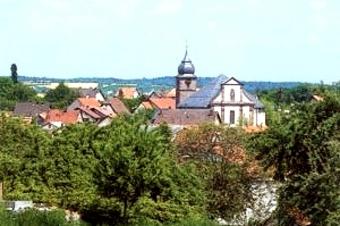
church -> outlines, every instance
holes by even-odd
[[[260,127],[265,126],[265,115],[264,106],[256,96],[248,92],[244,88],[244,84],[235,78],[221,75],[212,80],[210,83],[198,89],[197,84],[197,78],[194,65],[188,56],[188,52],[186,51],[183,59],[178,67],[178,74],[176,77],[176,109],[163,110],[155,114],[154,121],[156,123],[166,122],[172,125],[184,125],[197,124],[208,121],[233,126],[251,126]]]

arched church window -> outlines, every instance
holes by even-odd
[[[231,101],[235,101],[235,93],[234,89],[231,89],[230,94],[230,99]]]

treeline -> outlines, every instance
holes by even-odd
[[[36,101],[37,99],[35,91],[31,88],[21,83],[15,83],[9,78],[4,77],[0,77],[0,110],[13,110],[16,102],[29,101]]]
[[[130,84],[136,84],[137,87],[144,92],[149,92],[153,90],[166,89],[170,89],[175,87],[175,75],[171,76],[167,76],[151,78],[131,79],[121,79],[112,77],[108,78],[88,77],[77,78],[69,79],[60,79],[41,77],[33,77],[19,76],[19,81],[28,81],[37,83],[52,82],[95,82],[101,84],[110,84],[114,83],[123,85]],[[255,92],[259,90],[265,90],[276,89],[280,88],[287,89],[295,87],[302,83],[296,82],[278,82],[256,81],[244,81],[245,87],[248,91]],[[208,77],[198,76],[198,86],[202,87],[213,80],[217,76]],[[103,87],[104,92],[111,91]],[[115,88],[116,86],[111,87]]]
[[[10,78],[4,77],[0,77],[0,110],[13,111],[16,103],[19,102],[35,102],[39,103],[46,102],[50,104],[54,108],[61,108],[61,109],[66,107],[74,101],[79,95],[77,91],[69,88],[62,83],[61,83],[54,89],[49,90],[43,98],[38,96],[34,89],[29,86],[19,82],[15,83]]]

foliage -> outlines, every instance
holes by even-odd
[[[216,217],[220,217],[226,220],[231,220],[245,212],[245,208],[252,206],[252,200],[251,185],[254,180],[247,172],[247,163],[244,151],[242,147],[242,131],[235,128],[228,128],[211,124],[204,124],[199,126],[188,129],[178,134],[175,141],[178,149],[179,159],[184,162],[191,161],[195,162],[202,178],[206,182],[205,189],[207,195],[206,208],[210,215]]]
[[[66,221],[64,212],[59,210],[48,211],[28,210],[23,211],[18,213],[10,212],[0,207],[0,226],[57,226],[55,225],[62,226],[80,226],[87,224],[80,222],[73,221],[75,222],[68,222]]]
[[[75,100],[78,96],[77,92],[76,91],[71,89],[64,84],[65,83],[60,83],[55,89],[51,89],[46,93],[45,98],[44,96],[45,101],[50,102],[53,108],[58,108],[62,109],[65,108]]]
[[[124,104],[124,105],[128,107],[130,111],[131,112],[135,111],[140,104],[141,104],[143,100],[144,102],[144,96],[141,96],[136,98],[130,99],[122,99],[122,101]]]
[[[28,86],[25,85],[21,83],[14,83],[11,79],[3,77],[0,77],[0,110],[13,110],[16,102],[35,101],[36,99],[36,94],[34,90]]]
[[[301,225],[309,223],[312,225],[326,225],[326,222],[339,216],[339,189],[336,185],[339,180],[339,152],[340,102],[338,97],[334,96],[328,96],[322,101],[297,105],[291,109],[290,113],[282,116],[280,123],[272,125],[268,130],[263,133],[257,134],[251,137],[249,147],[257,154],[257,158],[261,161],[266,168],[274,171],[274,179],[281,181],[285,183],[279,192],[279,197],[278,219],[280,225]]]
[[[50,144],[50,140],[46,133],[36,126],[34,125],[27,125],[19,120],[6,117],[3,114],[0,118],[0,181],[3,180],[5,191],[4,197],[7,199],[17,199],[22,200],[31,199],[35,201],[45,201],[49,198],[47,197],[48,183],[51,179],[49,176],[49,164],[50,160],[45,157],[48,148]]]
[[[179,187],[177,183],[184,183],[181,179],[186,180],[187,186],[196,187],[197,183],[194,178],[189,175],[183,178],[178,175],[185,172],[175,164],[168,149],[169,147],[167,138],[162,135],[161,130],[157,129],[150,130],[143,124],[143,120],[136,118],[122,118],[114,121],[110,126],[103,128],[103,133],[99,136],[98,140],[106,139],[106,142],[97,142],[96,147],[101,153],[101,157],[95,175],[95,182],[98,188],[100,198],[114,201],[121,208],[117,214],[117,210],[110,214],[111,220],[127,222],[134,217],[138,217],[138,213],[142,214],[148,207],[155,211],[157,206],[162,207],[158,210],[160,215],[163,215],[165,219],[159,218],[155,218],[161,221],[165,220],[169,221],[177,219],[179,215],[171,212],[182,212],[183,217],[189,204],[197,205],[198,193],[194,188],[195,193],[190,193],[190,189],[184,190]],[[141,209],[136,209],[142,198],[150,202],[144,202],[145,205],[139,205]],[[130,213],[135,212],[134,216]]]
[[[204,196],[201,181],[193,167],[189,165],[183,166],[177,164],[175,160],[174,151],[169,138],[169,129],[164,125],[155,129],[148,128],[145,124],[145,118],[138,116],[126,116],[114,119],[110,126],[99,128],[91,124],[82,124],[66,127],[52,134],[46,133],[37,126],[26,124],[18,119],[11,118],[1,115],[0,120],[0,178],[3,182],[4,188],[4,199],[28,199],[37,202],[43,202],[82,213],[85,219],[93,223],[107,223],[112,224],[137,222],[141,219],[148,219],[158,223],[165,222],[175,222],[190,216],[202,215]]]
[[[11,78],[13,82],[13,83],[17,83],[18,81],[17,67],[16,64],[12,64],[10,70],[11,68]]]

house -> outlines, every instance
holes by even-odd
[[[164,94],[164,97],[171,98],[176,98],[176,88],[174,88],[170,90]]]
[[[178,109],[183,110],[183,113],[190,111],[193,115],[196,110],[198,113],[208,111],[214,112],[212,115],[220,118],[222,123],[231,126],[254,126],[265,127],[265,117],[264,106],[256,96],[246,91],[243,84],[234,77],[229,78],[224,75],[220,75],[200,89],[197,88],[197,77],[195,74],[195,68],[186,51],[183,59],[178,67],[178,74],[176,77],[176,95],[175,99],[176,103],[176,110],[168,110],[167,114],[172,114],[181,117],[178,113]],[[173,122],[171,116],[164,117],[160,115],[156,115],[155,122],[162,120],[164,121],[169,120],[169,124]],[[178,122],[182,122],[181,120],[177,121]]]
[[[101,105],[101,104],[96,98],[92,97],[82,97],[78,98],[72,103],[71,104],[67,109],[68,111],[78,109],[76,108],[83,107],[100,107]]]
[[[105,110],[99,107],[80,107],[75,109],[78,110],[80,115],[79,117],[82,122],[90,122],[95,123],[100,127],[102,127],[110,124],[112,120],[113,115],[112,112]]]
[[[105,101],[104,95],[103,94],[100,89],[96,88],[92,89],[93,88],[82,88],[78,90],[79,96],[85,98],[94,98],[99,101],[101,102]]]
[[[119,88],[116,94],[116,96],[122,99],[132,99],[136,98],[140,96],[140,94],[137,89],[136,87],[122,87],[120,88]]]
[[[147,99],[152,98],[160,98],[164,95],[160,92],[153,91],[151,92],[147,95]]]
[[[79,121],[84,122],[91,122],[95,123],[99,126],[103,126],[107,125],[111,123],[112,118],[117,116],[117,114],[113,109],[110,104],[106,104],[105,102],[101,102],[96,99],[97,98],[91,97],[83,97],[81,98],[77,98],[67,109],[67,111],[70,111],[75,110],[79,112]]]
[[[78,122],[82,122],[82,121],[79,116],[79,111],[74,110],[66,111],[61,110],[57,109],[50,109],[49,111],[41,113],[39,116],[39,123],[42,127],[43,129],[48,130],[54,130],[66,125],[74,124]]]
[[[176,101],[174,98],[160,97],[152,97],[154,98],[150,98],[144,101],[137,107],[137,111],[140,110],[145,109],[143,110],[151,109],[155,109],[159,110],[164,109],[176,109]]]
[[[112,98],[108,101],[108,103],[113,110],[117,115],[126,114],[130,114],[130,111],[129,110],[125,105],[119,98],[114,97]]]
[[[33,120],[31,119],[38,117],[41,113],[49,110],[50,108],[49,104],[41,104],[30,102],[18,102],[20,103],[16,103],[13,115],[18,117],[22,117],[25,121],[30,122]]]
[[[164,110],[158,110],[155,115],[153,119],[151,121],[152,123],[158,125],[156,124],[166,123],[170,125],[171,126],[189,126],[196,125],[202,123],[212,123],[219,124],[222,122],[218,114],[212,110],[210,109],[168,109]]]

